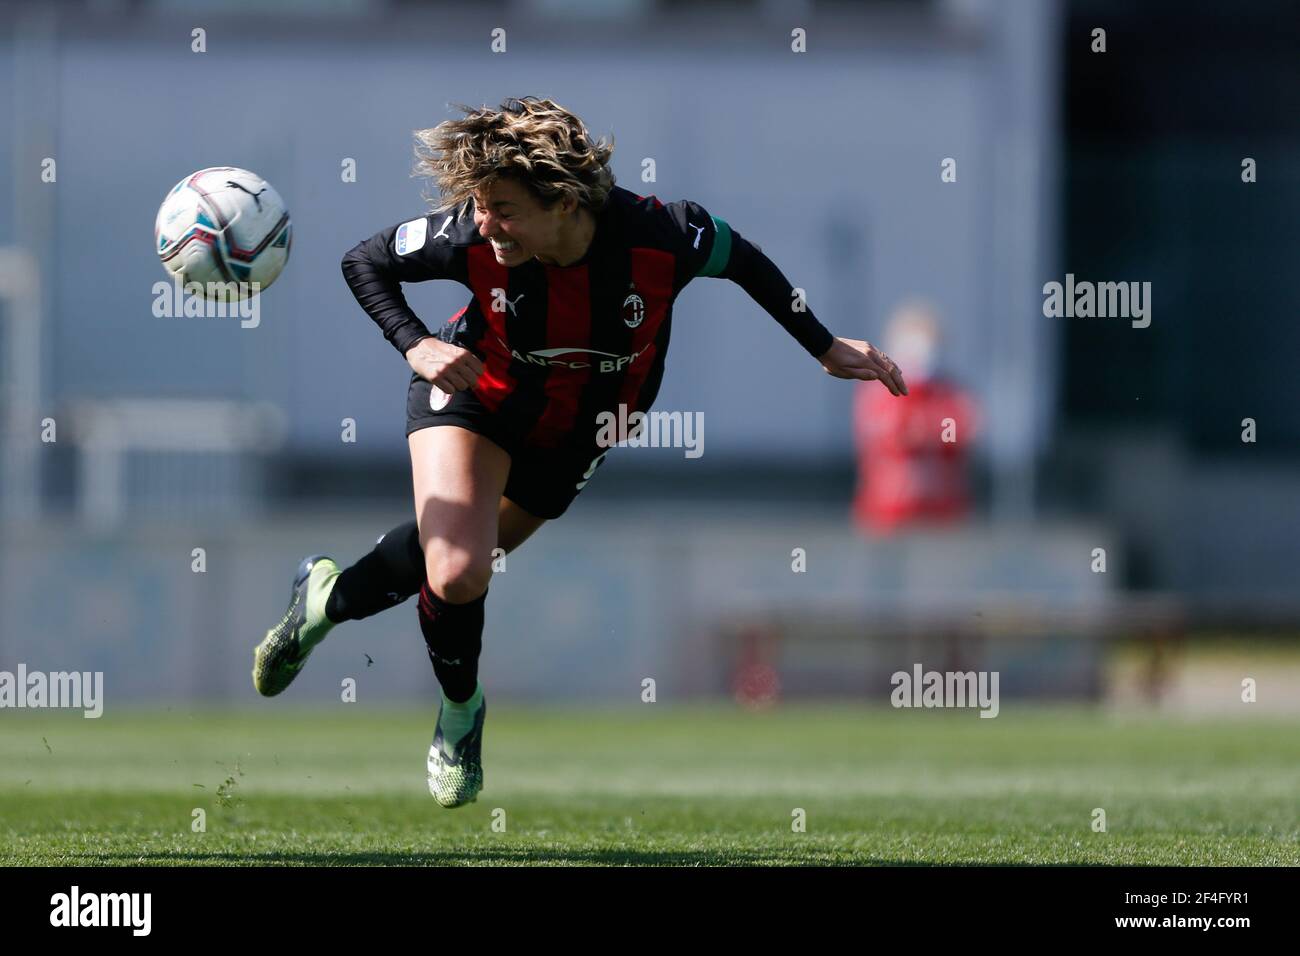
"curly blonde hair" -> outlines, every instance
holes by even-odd
[[[467,115],[443,122],[432,128],[415,131],[417,161],[413,175],[428,177],[436,186],[441,199],[433,211],[441,212],[463,204],[477,190],[501,178],[512,178],[524,186],[547,208],[568,195],[593,212],[602,209],[616,180],[608,166],[613,150],[613,138],[593,140],[582,120],[552,100],[529,96],[508,99],[497,109],[452,104]]]

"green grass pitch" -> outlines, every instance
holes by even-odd
[[[658,703],[621,710],[490,709],[485,736],[485,788],[476,804],[450,812],[437,806],[425,789],[424,764],[433,712],[364,710],[348,703],[318,714],[282,705],[245,713],[174,711],[107,713],[96,721],[74,713],[4,711],[0,722],[0,864],[549,864],[1271,864],[1300,864],[1300,723],[1279,719],[1179,720],[1005,705],[993,721],[969,712],[899,711],[842,706],[784,706],[754,715],[728,706],[688,707]],[[1093,808],[1105,809],[1107,832],[1093,832]],[[206,814],[206,832],[193,832],[194,809]],[[793,832],[796,807],[806,814],[806,832]]]

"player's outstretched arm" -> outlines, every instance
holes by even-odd
[[[818,360],[827,373],[839,378],[879,381],[895,396],[908,394],[899,367],[885,354],[866,341],[839,338],[830,333],[805,306],[801,312],[792,308],[796,300],[793,287],[775,264],[758,247],[724,224],[718,223],[729,232],[730,247],[726,265],[717,275],[736,282]]]
[[[869,381],[878,380],[895,396],[909,394],[899,366],[884,353],[864,340],[843,339],[836,337],[832,346],[819,360],[826,372],[836,377],[858,379]]]

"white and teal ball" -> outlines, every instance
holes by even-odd
[[[209,298],[214,288],[236,284],[239,298],[271,286],[289,259],[293,227],[283,200],[272,186],[256,174],[236,167],[205,168],[184,178],[171,189],[158,212],[155,225],[155,248],[168,273],[186,283],[200,282]]]

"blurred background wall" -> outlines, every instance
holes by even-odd
[[[1020,668],[1022,691],[1097,696],[1103,642],[1146,627],[1288,630],[1300,619],[1296,593],[1300,412],[1294,399],[1298,296],[1287,266],[1296,250],[1300,35],[1284,4],[1012,2],[416,4],[386,1],[258,5],[217,1],[9,4],[0,15],[0,176],[13,187],[0,192],[5,514],[0,547],[0,665],[106,670],[109,689],[138,702],[192,696],[251,703],[247,652],[281,613],[296,560],[321,550],[349,562],[412,512],[403,420],[408,368],[352,299],[338,272],[342,252],[378,229],[420,214],[422,184],[411,178],[411,131],[455,115],[449,103],[488,104],[527,93],[553,97],[617,142],[613,165],[621,185],[665,199],[692,198],[762,245],[837,335],[883,341],[889,312],[911,296],[929,300],[944,324],[943,364],[983,409],[971,463],[974,512],[957,525],[866,537],[848,521],[856,468],[849,383],[830,379],[734,284],[701,278],[681,296],[660,407],[704,414],[706,454],[688,460],[679,449],[619,449],[566,516],[511,557],[489,600],[484,674],[512,696],[627,696],[658,674],[663,697],[731,693],[744,656],[760,652],[790,690],[887,698],[879,677],[933,638],[945,660]],[[222,319],[155,318],[152,286],[164,275],[150,244],[152,219],[168,187],[195,168],[226,164],[252,168],[278,188],[295,219],[293,256],[250,329]],[[411,605],[339,631],[304,676],[304,699],[356,676],[375,700],[425,693],[433,686]],[[1042,285],[1070,273],[1096,281],[1151,281],[1153,323],[1044,317]],[[412,307],[433,327],[465,303],[459,285],[407,286]],[[793,28],[807,30],[807,54],[790,52]],[[1242,183],[1242,158],[1258,161],[1258,182]],[[794,548],[808,553],[807,573],[790,570]],[[206,53],[191,51],[193,28],[206,30]],[[506,29],[506,53],[489,49],[496,27]],[[1240,440],[1246,417],[1257,421],[1257,441]],[[1092,52],[1094,28],[1106,29],[1106,52]],[[45,418],[57,422],[57,441],[40,440]],[[57,180],[41,181],[44,159],[57,161]],[[941,180],[943,160],[955,159],[956,182]]]

